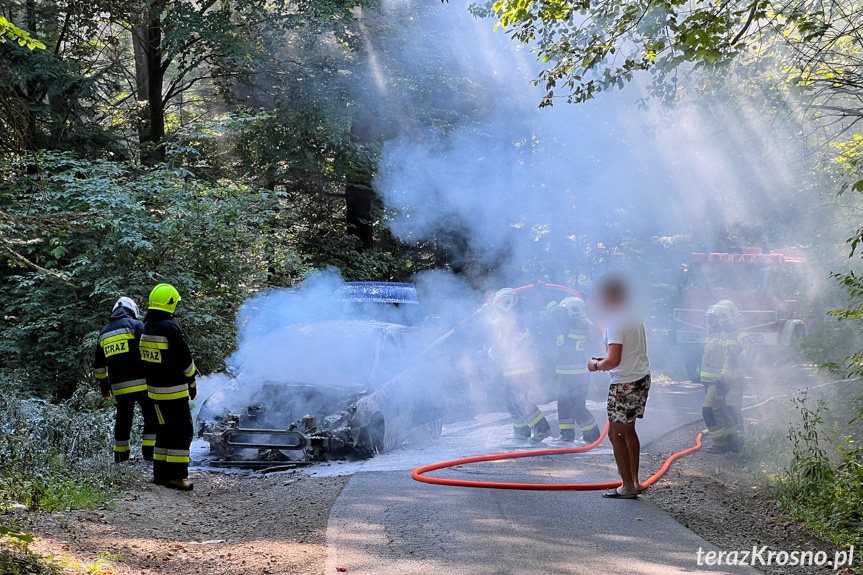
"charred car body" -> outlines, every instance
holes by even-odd
[[[324,460],[331,457],[352,456],[366,457],[392,449],[412,437],[435,439],[439,436],[446,403],[447,380],[451,370],[448,358],[427,348],[434,338],[434,333],[421,328],[370,320],[326,320],[283,327],[275,340],[271,336],[265,344],[273,347],[258,364],[244,366],[236,376],[204,402],[198,416],[199,434],[207,441],[219,464],[256,465],[284,461]],[[375,297],[381,297],[381,286],[374,288]],[[399,287],[399,298],[405,298],[405,288]]]

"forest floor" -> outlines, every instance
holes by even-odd
[[[183,493],[150,484],[145,464],[139,464],[141,476],[110,509],[46,514],[19,512],[15,517],[18,527],[40,538],[30,547],[33,551],[65,564],[65,572],[128,575],[242,575],[265,574],[317,575],[323,572],[326,555],[326,528],[330,509],[348,478],[281,474],[268,476],[208,473],[193,473],[194,492]]]

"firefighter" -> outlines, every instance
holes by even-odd
[[[600,431],[594,417],[585,405],[590,384],[590,375],[586,366],[587,358],[585,351],[586,344],[593,325],[587,317],[587,306],[582,299],[575,297],[567,297],[559,304],[550,309],[551,313],[559,332],[556,338],[556,375],[559,385],[558,412],[560,435],[551,442],[554,446],[565,446],[575,441],[575,425],[579,426],[583,441],[587,444],[592,444],[600,437]]]
[[[116,399],[116,415],[114,431],[114,460],[118,463],[130,460],[130,439],[136,403],[139,405],[144,421],[144,430],[142,444],[142,454],[144,459],[149,461],[153,459],[157,421],[153,405],[147,394],[147,387],[139,352],[139,342],[143,329],[137,304],[131,298],[121,297],[114,305],[109,323],[101,330],[96,348],[94,364],[94,374],[100,385],[103,398],[107,400],[113,395]]]
[[[708,308],[706,315],[707,319],[707,333],[704,344],[700,375],[706,393],[702,412],[711,440],[711,446],[704,450],[709,453],[724,453],[737,448],[737,435],[735,423],[730,419],[726,404],[726,395],[729,389],[723,376],[727,376],[726,345],[725,327],[733,322],[731,309],[723,305],[715,304]]]
[[[187,479],[193,428],[189,402],[196,397],[196,367],[183,333],[173,314],[181,298],[177,290],[169,284],[159,284],[152,291],[149,298],[149,308],[144,320],[144,329],[140,344],[140,354],[143,362],[149,396],[153,400],[158,422],[154,458],[154,483],[171,488],[187,491],[194,487]]]
[[[723,380],[726,384],[727,389],[726,398],[726,409],[730,418],[734,424],[736,439],[731,445],[732,450],[739,451],[743,446],[745,438],[744,420],[742,414],[742,408],[745,380],[744,364],[746,360],[751,354],[751,339],[745,329],[739,329],[740,312],[732,300],[721,300],[718,304],[724,305],[731,313],[731,318],[725,325],[721,325],[725,341],[725,363],[723,369]]]
[[[512,418],[513,430],[513,442],[518,443],[527,442],[540,443],[550,435],[550,426],[540,409],[529,401],[529,392],[535,383],[536,369],[536,359],[530,329],[523,325],[515,308],[518,301],[518,293],[510,288],[504,288],[495,293],[492,299],[492,306],[495,312],[493,320],[494,344],[488,350],[489,356],[498,364],[504,380],[507,408]]]

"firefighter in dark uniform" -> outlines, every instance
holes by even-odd
[[[512,288],[504,288],[495,293],[492,299],[492,308],[496,311],[492,323],[494,344],[488,349],[489,357],[499,365],[504,382],[507,407],[512,419],[513,427],[512,443],[519,444],[523,442],[540,443],[550,435],[550,426],[541,410],[529,400],[529,392],[536,386],[537,370],[537,360],[530,329],[521,322],[518,311],[513,309],[518,301],[518,294]]]
[[[154,483],[171,488],[188,491],[194,486],[187,481],[191,442],[193,438],[193,427],[189,402],[196,397],[196,367],[182,331],[173,316],[181,297],[176,289],[168,284],[158,284],[150,294],[148,312],[144,319],[144,329],[140,344],[140,355],[143,363],[149,397],[153,400],[158,422],[154,458]]]
[[[551,442],[552,445],[566,447],[575,441],[575,426],[579,427],[583,440],[587,444],[591,444],[600,438],[600,430],[594,417],[585,405],[590,384],[590,375],[587,368],[586,344],[594,326],[587,317],[587,307],[582,299],[575,297],[567,297],[559,304],[549,310],[559,332],[556,339],[556,367],[555,372],[559,383],[558,412],[560,435]]]
[[[114,461],[120,463],[130,459],[130,439],[136,403],[140,406],[144,422],[142,453],[144,460],[153,460],[157,420],[153,404],[147,393],[147,387],[139,352],[139,342],[143,329],[137,304],[129,298],[123,296],[114,305],[109,323],[100,331],[93,365],[95,377],[99,382],[103,398],[108,399],[113,395],[116,399],[116,415],[114,433]]]

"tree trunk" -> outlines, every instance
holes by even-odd
[[[374,195],[371,189],[352,185],[348,185],[346,189],[346,204],[347,208],[346,219],[348,232],[360,239],[362,249],[372,249],[374,245],[372,218],[372,203]]]
[[[28,103],[26,121],[26,132],[25,141],[28,148],[34,151],[42,146],[42,140],[38,135],[37,113],[34,108],[39,105],[39,101],[42,97],[43,92],[38,80],[30,78],[25,83],[24,91]],[[38,37],[39,31],[37,27],[36,7],[35,0],[27,0],[25,5],[26,17],[26,25],[33,37]]]
[[[132,35],[135,63],[137,99],[139,108],[139,135],[141,162],[145,165],[154,165],[164,160],[165,154],[162,145],[165,133],[165,115],[163,93],[164,72],[163,67],[161,42],[162,38],[161,19],[164,2],[158,1],[149,4],[141,24],[133,26]]]

